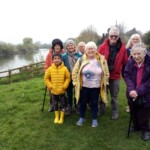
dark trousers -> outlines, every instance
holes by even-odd
[[[140,107],[136,107],[131,104],[129,104],[130,108],[130,112],[132,116],[133,127],[138,130],[140,130],[144,132],[146,131],[150,131],[150,107],[146,108]]]
[[[49,92],[50,101],[48,102],[50,102],[50,106],[54,107],[52,105],[52,97],[50,91]]]
[[[91,106],[92,119],[97,119],[98,107],[98,101],[100,90],[100,88],[90,88],[82,87],[80,101],[80,116],[81,118],[85,118],[86,109],[88,100],[90,100]]]
[[[53,106],[54,106],[54,110],[56,111],[61,110],[61,111],[65,111],[66,103],[66,98],[65,94],[57,95],[51,94]]]
[[[72,108],[73,96],[73,89],[74,91],[73,86],[72,81],[71,81],[67,89],[67,104],[69,104]]]

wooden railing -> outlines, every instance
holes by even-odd
[[[44,72],[44,65],[45,61],[43,61],[41,62],[31,64],[21,67],[16,68],[14,69],[10,69],[6,71],[1,71],[0,74],[0,79],[4,78],[8,78],[7,79],[10,84],[12,81],[12,77],[20,74],[21,76],[21,73],[23,77],[23,74],[28,74],[29,77],[33,77],[36,72],[37,74],[40,70],[40,72]]]

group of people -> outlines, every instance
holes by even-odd
[[[75,125],[82,126],[86,120],[85,117],[86,115],[87,103],[91,110],[92,122],[92,127],[98,127],[97,115],[98,117],[98,107],[100,104],[100,114],[103,114],[105,112],[107,104],[107,97],[108,91],[110,92],[111,100],[110,99],[112,112],[111,113],[111,119],[114,120],[118,119],[119,115],[118,106],[118,96],[119,92],[121,75],[122,75],[127,86],[126,92],[128,103],[127,110],[130,114],[132,119],[132,125],[129,132],[142,131],[142,135],[141,136],[144,141],[150,140],[150,69],[150,55],[142,42],[139,34],[135,34],[131,36],[126,47],[123,42],[119,36],[119,29],[113,26],[109,29],[108,34],[108,38],[97,48],[96,42],[90,41],[85,44],[84,42],[80,42],[76,48],[75,40],[68,39],[65,44],[65,49],[62,42],[60,39],[54,39],[52,42],[52,47],[49,52],[46,59],[44,68],[45,70],[44,80],[48,90],[50,91],[50,111],[55,111],[55,116],[54,123],[63,124],[65,115],[70,115],[74,106],[79,109],[80,118]]]

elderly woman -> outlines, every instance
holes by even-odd
[[[62,54],[62,59],[64,63],[64,64],[67,68],[69,71],[71,75],[72,73],[73,68],[79,57],[83,56],[82,55],[77,49],[76,51],[76,46],[75,42],[71,39],[68,39],[65,44],[66,48],[66,52]],[[68,105],[66,109],[66,115],[70,115],[72,111],[73,103],[73,86],[71,81],[67,90],[67,105]]]
[[[87,102],[87,98],[90,99],[91,106],[92,120],[92,127],[97,127],[98,125],[97,119],[98,107],[98,102],[99,94],[100,94],[104,103],[107,103],[106,92],[106,85],[108,84],[109,74],[107,63],[103,56],[97,53],[97,47],[95,43],[91,41],[86,44],[85,49],[86,53],[81,57],[83,58],[78,59],[77,63],[76,63],[74,68],[72,74],[73,85],[75,86],[75,96],[78,104],[80,98],[80,117],[77,123],[78,126],[82,126],[85,121],[85,117]]]
[[[138,43],[134,45],[131,50],[131,57],[128,61],[125,68],[124,73],[124,77],[127,87],[127,93],[128,103],[130,107],[130,111],[133,123],[132,127],[130,128],[130,132],[132,132],[140,130],[142,131],[142,138],[145,142],[146,141],[150,139],[150,55],[142,43]]]
[[[128,57],[130,57],[130,53],[132,48],[136,43],[140,43],[141,42],[141,38],[139,34],[132,34],[129,40],[128,41],[127,46],[126,44],[127,53]],[[130,112],[129,106],[126,107],[126,112]]]
[[[129,40],[128,41],[127,45],[126,46],[128,58],[130,56],[130,52],[132,48],[134,45],[134,44],[139,43],[141,42],[141,38],[139,34],[132,34]]]

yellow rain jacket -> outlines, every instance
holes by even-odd
[[[82,88],[82,77],[81,72],[84,66],[89,63],[88,59],[86,54],[85,54],[81,57],[83,58],[79,58],[73,69],[72,76],[73,84],[75,87],[75,92],[76,102],[78,103],[80,96],[80,91]],[[102,77],[100,83],[100,95],[102,99],[102,100],[106,105],[107,103],[107,96],[106,87],[109,83],[109,72],[108,68],[107,63],[103,55],[96,53],[96,58],[100,64],[102,71]]]
[[[67,68],[65,67],[63,61],[62,64],[59,66],[58,67],[53,64],[51,64],[53,65],[49,67],[46,72],[44,78],[45,83],[50,91],[51,91],[51,93],[55,95],[63,94],[67,91],[66,90],[68,87],[71,79],[70,78],[70,74]]]

